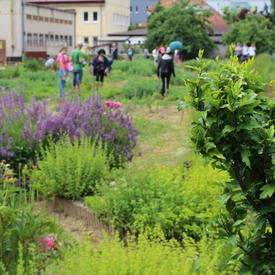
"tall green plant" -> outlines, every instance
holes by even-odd
[[[12,175],[12,171],[7,168],[2,162],[0,165],[0,250],[0,274],[12,275],[15,274],[37,274],[39,269],[44,268],[47,261],[55,260],[62,255],[66,247],[71,246],[68,241],[69,237],[65,232],[64,227],[59,224],[54,218],[47,217],[43,217],[38,214],[33,214],[33,199],[29,201],[29,197],[34,197],[27,194],[25,189],[13,186],[16,180]],[[54,249],[46,250],[44,246],[43,239],[50,234],[52,238]],[[33,194],[33,189],[28,192]]]
[[[229,172],[232,179],[224,185],[224,193],[221,198],[221,203],[225,205],[227,213],[221,215],[217,222],[220,231],[218,236],[226,239],[230,243],[240,248],[239,252],[235,257],[239,259],[244,266],[241,274],[270,274],[275,272],[275,182],[274,163],[273,156],[275,152],[274,134],[275,102],[262,95],[264,84],[259,81],[260,77],[251,70],[253,60],[239,64],[236,57],[231,57],[231,61],[219,67],[216,73],[206,73],[205,69],[208,64],[201,61],[203,53],[201,50],[198,58],[199,66],[193,68],[197,71],[199,76],[197,80],[190,80],[187,84],[191,95],[185,101],[179,105],[179,111],[191,105],[197,112],[197,119],[193,121],[193,125],[191,137],[195,151],[201,153],[206,161],[210,162],[212,166]]]
[[[91,143],[91,139],[83,137],[72,142],[68,136],[67,136],[55,143],[51,138],[49,141],[49,145],[45,148],[41,147],[41,153],[42,157],[38,163],[39,169],[33,175],[38,190],[46,197],[61,196],[73,199],[78,199],[85,194],[89,194],[93,192],[96,184],[108,175],[109,170],[109,166],[105,149],[100,147],[95,148],[95,145]]]

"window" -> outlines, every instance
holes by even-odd
[[[113,24],[115,25],[116,24],[116,20],[117,14],[115,12],[113,15]]]
[[[98,37],[93,37],[93,46],[97,46],[98,44]]]
[[[72,36],[69,36],[69,46],[72,46]]]
[[[83,40],[85,44],[89,44],[89,37],[84,37]]]
[[[28,33],[27,36],[27,44],[28,46],[32,46],[32,34]]]
[[[58,43],[59,39],[58,35],[55,35],[55,46],[59,46],[59,41]]]
[[[119,25],[122,25],[122,15],[119,15]]]
[[[92,13],[93,15],[93,22],[98,22],[98,12],[94,12]]]
[[[68,46],[68,36],[64,36],[64,46]]]
[[[130,12],[132,12],[132,6],[130,6]]]
[[[43,35],[44,34],[39,34],[39,46],[44,46]]]
[[[88,23],[89,21],[89,13],[87,12],[83,12],[83,21],[84,23]]]
[[[38,46],[38,35],[37,34],[33,34],[33,44],[34,46]]]
[[[49,38],[48,34],[46,34],[45,37],[45,45],[48,46],[50,44],[48,42]]]
[[[136,8],[135,12],[138,13],[138,6],[136,6]]]
[[[63,39],[63,35],[61,35],[60,38],[59,45],[62,46],[65,44],[62,42],[64,42]]]
[[[54,36],[52,35],[50,35],[50,41],[49,45],[52,46],[54,45]]]

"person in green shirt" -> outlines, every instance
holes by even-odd
[[[81,50],[83,46],[83,42],[79,41],[81,42],[78,42],[76,48],[72,51],[71,56],[72,61],[73,65],[73,88],[77,90],[81,89],[80,88],[80,84],[82,79],[83,72],[82,70],[84,59]]]

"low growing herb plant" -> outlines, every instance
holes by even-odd
[[[150,239],[145,235],[139,235],[137,238],[129,236],[127,239],[127,245],[120,240],[117,235],[111,240],[107,237],[96,247],[91,248],[91,244],[88,242],[81,244],[79,248],[68,251],[63,259],[58,261],[58,265],[50,265],[46,270],[45,274],[57,275],[68,275],[75,274],[84,275],[88,274],[93,275],[103,275],[110,274],[115,275],[132,274],[153,275],[151,274],[168,275],[190,274],[225,275],[235,275],[239,274],[240,264],[233,261],[229,264],[226,264],[226,260],[234,254],[234,247],[219,241],[208,240],[205,236],[200,242],[196,243],[186,235],[184,237],[184,248],[175,240],[166,241],[161,237]]]
[[[98,193],[94,196],[85,198],[86,204],[97,212],[98,216],[111,224],[120,231],[121,235],[125,235],[126,231],[134,233],[149,232],[154,231],[156,227],[161,230],[166,238],[174,238],[178,240],[182,240],[184,232],[196,239],[201,238],[205,233],[205,229],[208,223],[212,222],[215,216],[218,212],[219,205],[216,199],[221,192],[221,188],[212,184],[218,180],[224,181],[228,179],[227,173],[219,173],[210,167],[204,167],[198,162],[190,168],[185,168],[184,172],[181,167],[151,166],[139,172],[127,171],[123,177],[117,177],[112,183],[103,185],[98,188]]]
[[[42,158],[38,162],[39,169],[33,171],[32,179],[34,180],[35,186],[42,195],[47,198],[51,198],[55,196],[60,196],[72,199],[79,199],[83,196],[94,192],[95,186],[108,177],[109,169],[109,163],[106,150],[101,146],[96,147],[90,138],[81,137],[72,141],[71,141],[69,136],[66,136],[55,143],[51,138],[48,145],[45,149],[41,146],[40,154]]]

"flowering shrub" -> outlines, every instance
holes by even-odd
[[[52,250],[57,250],[57,247],[56,247],[54,238],[50,237],[45,237],[47,238],[42,239],[39,245],[40,246],[42,247],[41,252],[45,252],[49,250],[49,249]]]
[[[111,107],[112,109],[112,107],[117,109],[122,106],[122,103],[118,102],[106,101],[104,103],[104,107]]]
[[[45,261],[55,260],[62,255],[67,248],[72,247],[71,238],[66,232],[64,226],[59,225],[57,221],[51,217],[45,217],[39,214],[33,214],[33,203],[34,199],[29,199],[29,197],[34,197],[34,191],[33,189],[27,194],[24,189],[14,186],[15,178],[8,165],[1,162],[0,165],[0,247],[1,254],[0,269],[0,274],[37,274],[38,268],[45,267]],[[22,273],[15,273],[21,264]],[[50,235],[54,237],[53,241],[49,238],[44,237]],[[31,273],[29,269],[36,270],[36,272]],[[61,245],[63,249],[59,249]],[[49,259],[49,251],[51,253]]]
[[[48,136],[50,133],[56,142],[61,137],[61,133],[68,133],[72,141],[79,137],[82,131],[87,137],[92,137],[95,142],[100,143],[108,144],[108,154],[115,153],[115,160],[118,160],[118,155],[122,156],[120,160],[123,162],[132,160],[133,155],[132,151],[136,144],[137,131],[134,127],[130,118],[127,114],[128,110],[123,114],[121,110],[115,109],[121,106],[119,102],[109,105],[107,112],[100,102],[101,98],[97,95],[89,98],[83,103],[77,98],[72,102],[68,99],[61,100],[54,111],[49,111],[47,99],[39,102],[34,99],[30,105],[26,106],[23,95],[6,89],[2,87],[0,90],[0,157],[7,160],[15,169],[18,163],[26,163],[29,161],[35,161],[35,151],[40,143],[46,145]]]

